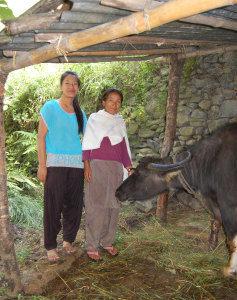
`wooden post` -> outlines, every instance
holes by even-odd
[[[173,147],[175,137],[176,133],[176,125],[177,109],[179,97],[179,87],[181,74],[185,59],[178,60],[177,55],[175,54],[171,56],[170,64],[169,77],[168,93],[166,111],[166,118],[165,135],[161,153],[161,157],[167,157],[170,153]],[[168,196],[168,192],[160,195],[157,199],[157,203],[156,216],[160,223],[167,223],[167,214]]]
[[[20,274],[17,263],[14,246],[14,238],[10,221],[10,220],[7,191],[7,181],[6,166],[5,143],[4,120],[3,107],[4,87],[7,77],[6,75],[0,75],[0,233],[0,254],[4,271],[4,275],[3,280],[6,284],[6,289],[11,296],[16,296],[22,291],[22,287],[20,278]]]

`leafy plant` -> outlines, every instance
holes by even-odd
[[[11,219],[13,223],[22,225],[33,228],[39,228],[40,224],[42,224],[43,211],[42,206],[42,202],[36,199],[32,199],[32,197],[30,196],[25,195],[18,193],[10,192],[8,193],[9,203],[9,208]]]
[[[0,0],[0,21],[7,19],[8,19],[14,18],[14,16],[12,11],[8,6],[7,2],[4,0]]]

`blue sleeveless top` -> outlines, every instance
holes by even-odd
[[[75,113],[68,113],[63,110],[59,104],[57,100],[51,100],[46,102],[42,108],[40,113],[48,129],[46,137],[46,149],[47,155],[50,159],[50,165],[47,158],[47,166],[57,166],[76,167],[84,167],[81,158],[82,154],[82,150],[80,137],[78,133],[78,125],[76,115]],[[83,135],[85,130],[87,121],[86,116],[82,109],[83,117]],[[75,166],[79,163],[82,166]]]

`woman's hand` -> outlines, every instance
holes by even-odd
[[[134,168],[131,166],[126,168],[128,172],[128,176],[131,176],[134,172]]]
[[[84,161],[84,176],[87,182],[89,183],[91,179],[91,169],[89,161]]]
[[[38,179],[45,184],[47,173],[47,169],[46,165],[40,165],[38,169],[37,176]]]

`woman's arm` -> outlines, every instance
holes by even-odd
[[[42,182],[45,183],[46,178],[47,174],[46,161],[46,145],[45,138],[48,131],[48,129],[41,115],[40,118],[38,133],[38,145],[37,143],[38,154],[39,166],[37,174],[38,179]]]
[[[125,137],[122,141],[121,146],[122,156],[123,164],[126,169],[128,172],[128,176],[132,175],[134,173],[134,169],[132,165],[131,158],[129,156],[127,147],[125,139]]]
[[[91,176],[91,169],[90,165],[89,160],[85,160],[84,163],[84,175],[87,182],[90,182]]]

